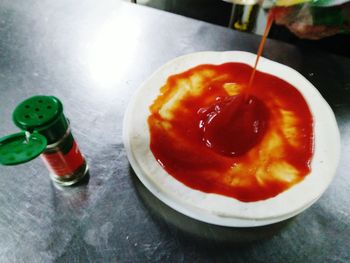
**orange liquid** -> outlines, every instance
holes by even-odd
[[[270,10],[267,22],[259,47],[254,67],[250,76],[247,88],[240,95],[232,96],[228,96],[224,98],[217,98],[220,100],[207,108],[200,109],[202,112],[201,127],[203,134],[203,140],[208,147],[222,154],[232,156],[236,156],[244,154],[257,144],[261,139],[265,133],[266,125],[268,121],[268,114],[263,103],[257,98],[251,95],[257,66],[260,58],[270,29],[274,19],[274,13]]]
[[[273,9],[269,12],[268,16],[267,23],[265,27],[263,35],[260,43],[259,46],[253,70],[248,83],[248,88],[246,92],[249,92],[252,87],[254,79],[257,66],[263,50],[265,45],[266,40],[271,27],[274,20],[274,16]]]

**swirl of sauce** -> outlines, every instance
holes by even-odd
[[[244,154],[261,141],[266,129],[269,115],[268,110],[264,103],[254,96],[250,96],[247,98],[242,93],[235,96],[217,97],[216,102],[207,108],[201,108],[198,112],[201,118],[199,123],[199,127],[202,131],[203,135],[202,139],[206,146],[222,154],[230,156],[239,156]]]
[[[248,83],[253,68],[243,63],[226,63],[221,65],[201,65],[179,74],[170,76],[162,88],[158,97],[150,107],[148,122],[150,134],[150,149],[158,162],[168,174],[189,187],[207,193],[213,193],[234,198],[243,202],[251,202],[268,199],[281,193],[299,182],[310,173],[310,164],[313,153],[313,117],[305,100],[297,89],[282,79],[256,70],[254,82],[254,89],[250,89],[247,96]]]

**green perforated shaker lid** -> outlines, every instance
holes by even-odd
[[[57,98],[50,96],[34,96],[22,102],[18,105],[13,113],[13,120],[16,125],[23,130],[28,130],[28,131],[45,129],[45,125],[46,126],[56,120],[62,112],[63,108],[61,102]]]
[[[22,132],[14,134],[1,138],[0,139],[0,163],[4,165],[14,165],[24,163],[29,161],[35,158],[42,153],[45,148],[46,148],[47,142],[45,137],[37,133],[28,134],[27,136],[25,132]]]
[[[34,96],[22,102],[18,105],[13,113],[13,121],[22,131],[22,132],[6,136],[7,137],[0,138],[0,163],[6,165],[13,165],[27,162],[33,159],[42,153],[45,149],[47,145],[57,141],[64,135],[67,129],[68,125],[67,121],[63,113],[63,107],[61,102],[56,98],[52,96]]]

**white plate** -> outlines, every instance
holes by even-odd
[[[334,177],[339,160],[340,150],[340,139],[338,127],[332,110],[314,86],[298,72],[284,65],[269,60],[262,57],[259,62],[258,70],[274,75],[290,83],[300,91],[309,105],[314,118],[315,151],[311,165],[312,172],[301,182],[273,198],[261,201],[245,203],[232,198],[216,194],[210,194],[189,188],[169,175],[158,163],[149,148],[149,132],[147,121],[149,114],[149,107],[159,94],[160,88],[165,84],[168,77],[185,71],[200,64],[220,64],[228,62],[238,62],[253,65],[257,55],[239,51],[231,51],[229,52],[200,52],[179,57],[169,62],[155,72],[139,89],[131,101],[125,114],[123,132],[123,138],[128,158],[135,172],[144,185],[159,199],[174,209],[188,216],[204,222],[227,226],[242,227],[266,225],[287,219],[301,212],[313,204],[324,192]]]

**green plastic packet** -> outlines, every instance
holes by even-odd
[[[305,4],[309,4],[310,6],[317,7],[328,7],[341,5],[347,3],[345,2],[349,2],[349,0],[278,0],[274,1],[276,6],[285,6],[285,7],[289,6]]]
[[[288,19],[290,23],[296,22],[301,23],[312,26],[316,26],[339,27],[339,33],[349,33],[350,27],[350,0],[275,0],[272,5],[279,8],[286,8],[286,11],[288,11]]]

